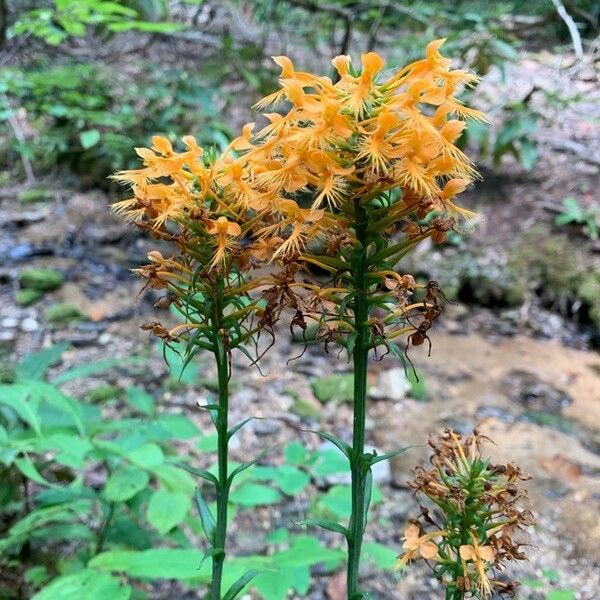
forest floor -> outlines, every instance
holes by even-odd
[[[530,533],[530,560],[509,573],[521,579],[543,579],[542,572],[558,572],[539,589],[523,587],[520,597],[542,600],[550,587],[576,590],[578,600],[596,600],[600,593],[600,355],[590,347],[595,334],[549,307],[530,303],[522,309],[485,308],[463,303],[450,304],[432,333],[433,351],[429,359],[425,349],[413,349],[411,357],[424,381],[416,400],[400,364],[388,357],[371,363],[368,443],[383,453],[403,445],[417,445],[380,473],[379,484],[386,500],[376,508],[366,537],[399,549],[407,519],[419,509],[406,485],[412,468],[426,460],[426,436],[447,426],[468,434],[476,426],[496,443],[486,449],[494,460],[518,462],[533,478],[526,484],[538,523]],[[157,319],[152,292],[137,298],[140,285],[129,270],[143,262],[153,244],[108,212],[109,201],[103,192],[68,190],[50,179],[51,199],[25,206],[17,200],[17,187],[0,189],[2,232],[0,254],[6,258],[0,268],[0,342],[16,359],[49,342],[70,341],[63,366],[143,353],[149,342],[148,334],[139,329],[139,323]],[[531,173],[522,172],[515,163],[504,164],[471,194],[471,203],[484,217],[465,248],[477,248],[492,236],[499,248],[540,221],[551,225],[553,215],[546,207],[560,205],[565,196],[576,193],[588,203],[600,206],[598,191],[600,165],[593,164],[600,151],[600,108],[591,109],[594,89],[597,103],[598,73],[586,71],[566,73],[543,54],[523,61],[513,75],[540,87],[550,80],[583,96],[578,108],[561,113],[558,108],[546,108],[547,123],[540,131],[542,153],[538,167]],[[323,429],[347,439],[351,431],[351,405],[341,401],[319,402],[310,383],[320,378],[350,371],[347,361],[311,345],[301,359],[287,363],[303,349],[288,341],[285,329],[262,363],[263,376],[253,367],[237,366],[233,379],[237,387],[232,399],[232,423],[251,415],[272,417],[249,425],[242,433],[234,454],[247,457],[267,445],[297,440],[316,448],[320,442],[304,429]],[[364,586],[382,600],[398,598],[426,600],[442,594],[419,566],[400,578],[366,568]],[[65,273],[66,283],[30,307],[16,305],[17,273],[28,266],[47,266]],[[307,498],[294,498],[288,509],[240,512],[232,536],[235,553],[245,553],[244,541],[259,517],[264,527],[287,526],[291,516]],[[160,391],[166,410],[186,411],[206,431],[210,425],[195,405],[207,391]],[[44,314],[49,304],[61,302],[75,305],[88,319],[70,324],[49,323]],[[147,361],[142,383],[150,390],[159,390],[167,372],[158,349]],[[317,578],[310,599],[342,600],[342,574],[328,583]],[[108,382],[124,388],[134,382],[119,372],[84,382],[88,387]],[[576,237],[573,243],[596,262],[600,246]],[[483,84],[497,90],[516,89],[491,78]],[[157,591],[156,600],[172,597],[170,591]],[[214,377],[207,362],[202,377]],[[551,70],[555,79],[543,78]]]

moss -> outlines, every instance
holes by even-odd
[[[18,201],[24,204],[28,204],[42,202],[50,201],[54,199],[54,195],[53,192],[46,189],[40,188],[33,188],[26,190],[22,191],[18,196]]]
[[[336,402],[349,402],[353,400],[353,374],[345,374],[341,375],[334,375],[318,378],[312,384],[313,391],[317,399],[324,404],[331,401]]]
[[[587,307],[589,318],[596,327],[596,328],[600,329],[600,272],[596,271],[592,271],[583,277],[578,289],[579,295]]]
[[[17,305],[25,307],[30,305],[34,303],[38,300],[43,296],[43,292],[35,289],[22,289],[17,291],[15,298]]]
[[[110,384],[105,384],[92,389],[85,396],[85,400],[91,403],[98,403],[112,400],[120,396],[122,391],[118,386]]]
[[[55,290],[64,282],[64,277],[61,273],[55,270],[42,268],[30,268],[22,271],[19,275],[19,282],[22,288],[32,289],[37,290],[42,292]]]
[[[85,317],[76,306],[68,303],[57,303],[49,306],[44,313],[47,320],[51,323],[68,323],[74,321],[85,319]]]
[[[582,254],[569,240],[567,236],[552,234],[546,227],[538,226],[525,233],[512,245],[507,266],[513,277],[520,281],[525,288],[532,292],[536,292],[547,301],[559,305],[563,305],[571,299],[575,297],[580,280],[584,261]]]

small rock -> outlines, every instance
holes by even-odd
[[[92,345],[96,343],[98,336],[98,332],[93,330],[89,331],[65,330],[67,331],[58,331],[54,333],[52,337],[54,342],[68,342],[77,347],[83,347]]]
[[[38,330],[40,326],[39,322],[33,317],[28,317],[22,321],[20,327],[23,332],[33,332]]]
[[[15,330],[11,329],[6,329],[4,330],[0,330],[0,344],[4,345],[8,345],[16,341],[17,334]]]
[[[19,324],[19,323],[18,319],[11,317],[5,317],[7,318],[3,318],[0,324],[1,327],[9,329],[17,328]]]
[[[398,401],[404,399],[411,390],[412,386],[405,374],[403,368],[391,368],[380,373],[376,385],[369,390],[369,396],[374,399],[381,400],[386,399],[394,401]]]
[[[277,433],[280,430],[281,426],[279,422],[275,420],[271,419],[254,419],[252,427],[256,435],[262,436],[273,435]]]
[[[508,410],[500,406],[486,405],[482,405],[477,408],[475,415],[477,419],[481,420],[489,418],[493,418],[505,423],[513,423],[515,420],[515,416]]]
[[[510,399],[530,409],[545,411],[554,414],[558,414],[565,408],[572,404],[573,400],[566,392],[540,380],[536,375],[530,372],[521,370],[512,370],[505,376],[504,381],[505,385],[509,390],[509,395]]]
[[[112,340],[112,336],[109,332],[104,332],[99,336],[98,341],[99,344],[104,346],[108,344]]]

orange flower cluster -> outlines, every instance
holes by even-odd
[[[433,571],[452,593],[450,597],[463,598],[466,592],[477,598],[488,598],[495,592],[513,596],[516,584],[493,579],[489,575],[491,571],[503,569],[507,561],[526,559],[514,535],[522,528],[534,524],[533,514],[519,506],[527,495],[518,485],[518,480],[529,479],[515,465],[491,465],[481,456],[480,445],[484,437],[477,432],[464,440],[451,430],[445,430],[438,439],[430,439],[429,444],[433,450],[431,470],[416,468],[414,481],[409,484],[416,492],[424,495],[434,503],[441,515],[441,526],[437,525],[436,517],[425,507],[421,506],[421,517],[410,522],[404,534],[404,552],[399,558],[397,566],[401,568],[417,557],[433,562]]]
[[[289,58],[281,56],[274,59],[281,68],[280,89],[257,103],[259,109],[284,103],[285,111],[264,113],[265,125],[255,133],[253,123],[247,124],[221,155],[202,149],[191,135],[183,138],[186,151],[176,153],[167,139],[154,136],[152,148],[135,149],[144,162],[143,168],[118,173],[114,178],[132,188],[133,196],[114,205],[115,211],[178,246],[180,256],[138,270],[153,287],[172,287],[173,281],[189,282],[192,272],[211,282],[218,274],[247,273],[254,266],[277,260],[289,276],[280,286],[305,292],[304,298],[288,302],[297,313],[296,323],[305,328],[304,315],[326,324],[328,340],[336,337],[335,330],[349,330],[340,311],[323,321],[322,313],[344,304],[346,284],[337,277],[352,268],[351,250],[357,246],[357,222],[366,221],[376,250],[371,253],[369,285],[382,284],[385,291],[379,302],[386,305],[389,313],[384,323],[372,323],[385,340],[414,330],[411,340],[415,346],[427,339],[426,331],[439,312],[437,301],[418,305],[427,312],[420,326],[407,321],[410,310],[418,306],[407,302],[416,285],[411,276],[395,273],[395,262],[426,236],[440,243],[459,217],[470,219],[474,214],[458,206],[455,199],[476,176],[472,163],[456,145],[467,118],[484,119],[482,114],[463,105],[455,95],[477,78],[464,70],[454,70],[440,52],[444,39],[429,43],[425,58],[394,72],[385,72],[383,59],[375,53],[363,54],[361,71],[353,70],[349,56],[338,56],[333,61],[339,80],[297,71]],[[292,265],[316,264],[334,275],[331,286],[293,282],[296,272]],[[246,291],[266,283],[247,276]],[[358,216],[357,201],[367,213]]]

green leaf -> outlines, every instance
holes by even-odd
[[[234,600],[252,579],[263,571],[258,569],[254,569],[247,572],[235,582],[233,584],[228,590],[223,597],[223,600]]]
[[[546,600],[575,600],[576,596],[576,592],[574,590],[566,589],[564,590],[555,590],[549,591],[547,595]]]
[[[41,435],[41,425],[37,413],[37,406],[29,398],[30,394],[30,390],[28,386],[24,384],[14,384],[12,385],[0,385],[0,404],[5,404],[14,410],[16,414],[34,430],[37,435]]]
[[[15,464],[20,471],[25,476],[29,479],[39,484],[44,486],[55,487],[56,485],[46,480],[39,472],[30,458],[26,457],[27,458],[20,458],[15,460]]]
[[[206,563],[200,567],[203,557],[202,552],[191,549],[157,548],[143,551],[110,551],[99,554],[90,560],[88,567],[102,571],[117,572],[122,572],[132,577],[152,579],[187,579],[206,578],[210,572],[210,564]]]
[[[96,129],[92,129],[90,130],[84,131],[79,134],[79,138],[82,148],[85,150],[92,148],[100,142],[101,136],[100,132]]]
[[[208,541],[214,546],[215,540],[216,522],[212,513],[209,507],[198,488],[195,489],[195,498],[196,504],[201,521],[203,530]]]
[[[116,502],[120,502],[128,500],[144,489],[148,487],[149,481],[149,477],[146,471],[133,467],[126,467],[118,470],[111,474],[104,489],[104,494],[107,500]]]
[[[262,451],[252,460],[242,464],[237,467],[229,474],[228,479],[229,484],[231,484],[236,476],[246,470],[260,461],[267,454],[273,450],[272,446],[271,448],[267,448]]]
[[[152,468],[163,464],[165,459],[162,449],[157,444],[149,443],[138,447],[127,454],[130,461],[141,468]]]
[[[81,435],[85,434],[85,427],[83,421],[83,416],[80,403],[77,401],[65,395],[58,389],[52,385],[42,381],[34,381],[30,383],[31,393],[41,400],[45,400],[49,404],[66,414],[70,416],[74,424]]]
[[[250,507],[273,504],[280,502],[283,498],[278,491],[268,486],[250,482],[245,482],[238,488],[233,491],[230,495],[230,500],[245,507]]]
[[[375,542],[365,542],[363,545],[363,550],[365,558],[372,560],[377,567],[381,570],[388,571],[393,567],[397,560],[398,551],[397,550]]]
[[[229,429],[227,433],[227,439],[230,440],[244,425],[258,417],[249,417]]]
[[[315,526],[334,532],[339,533],[347,537],[349,534],[348,529],[339,523],[335,521],[326,519],[309,519],[307,520],[301,521],[297,524],[302,525]]]
[[[49,367],[60,361],[62,355],[69,346],[69,343],[60,343],[35,353],[26,356],[17,367],[17,377],[22,380],[41,379],[44,374]]]
[[[51,383],[55,385],[60,385],[74,379],[91,375],[119,366],[130,363],[135,363],[139,359],[133,358],[109,359],[94,362],[78,366],[68,370],[62,373],[52,380]]]
[[[178,491],[183,492],[191,496],[193,493],[196,486],[192,477],[184,470],[170,464],[164,464],[151,469],[152,473],[158,478],[165,487],[172,491]]]
[[[203,469],[198,469],[187,464],[182,462],[177,462],[177,467],[178,466],[191,474],[202,478],[207,481],[211,482],[213,484],[218,487],[219,484],[218,479],[214,474],[207,470]]]
[[[289,496],[293,496],[297,494],[308,486],[310,482],[310,478],[308,474],[295,467],[288,465],[283,465],[275,468],[275,476],[274,480],[283,492]]]
[[[409,446],[407,447],[401,448],[381,455],[377,455],[371,458],[367,458],[368,462],[371,466],[383,461],[388,460],[403,453],[408,450],[415,446]]]
[[[159,533],[164,534],[183,522],[187,515],[191,504],[190,498],[185,494],[181,492],[170,492],[163,490],[158,490],[152,496],[148,504],[147,513],[147,518],[150,523]]]
[[[528,139],[522,139],[520,143],[520,152],[519,154],[521,163],[523,167],[526,171],[531,171],[535,166],[537,162],[538,157],[537,146],[532,140]]]
[[[304,575],[308,574],[310,578],[310,569],[306,567],[295,568],[279,569],[275,572],[268,572],[259,574],[254,580],[253,587],[260,595],[264,600],[287,600],[290,590],[295,587],[298,580],[298,571],[301,571]]]
[[[62,576],[55,579],[47,586],[33,596],[31,600],[129,600],[132,592],[130,586],[123,586],[119,580],[106,573],[100,573],[94,570],[87,569],[74,574]]]
[[[126,389],[125,400],[130,406],[137,411],[148,416],[153,414],[155,406],[153,397],[143,389],[139,387],[131,387]]]
[[[305,463],[307,458],[307,451],[304,445],[301,442],[295,441],[286,445],[284,449],[284,456],[287,462],[294,465],[301,465]]]
[[[327,440],[334,444],[345,456],[349,459],[352,453],[352,447],[346,442],[342,440],[338,437],[332,434],[326,432],[320,431],[313,431],[309,430],[309,432],[314,433]]]

